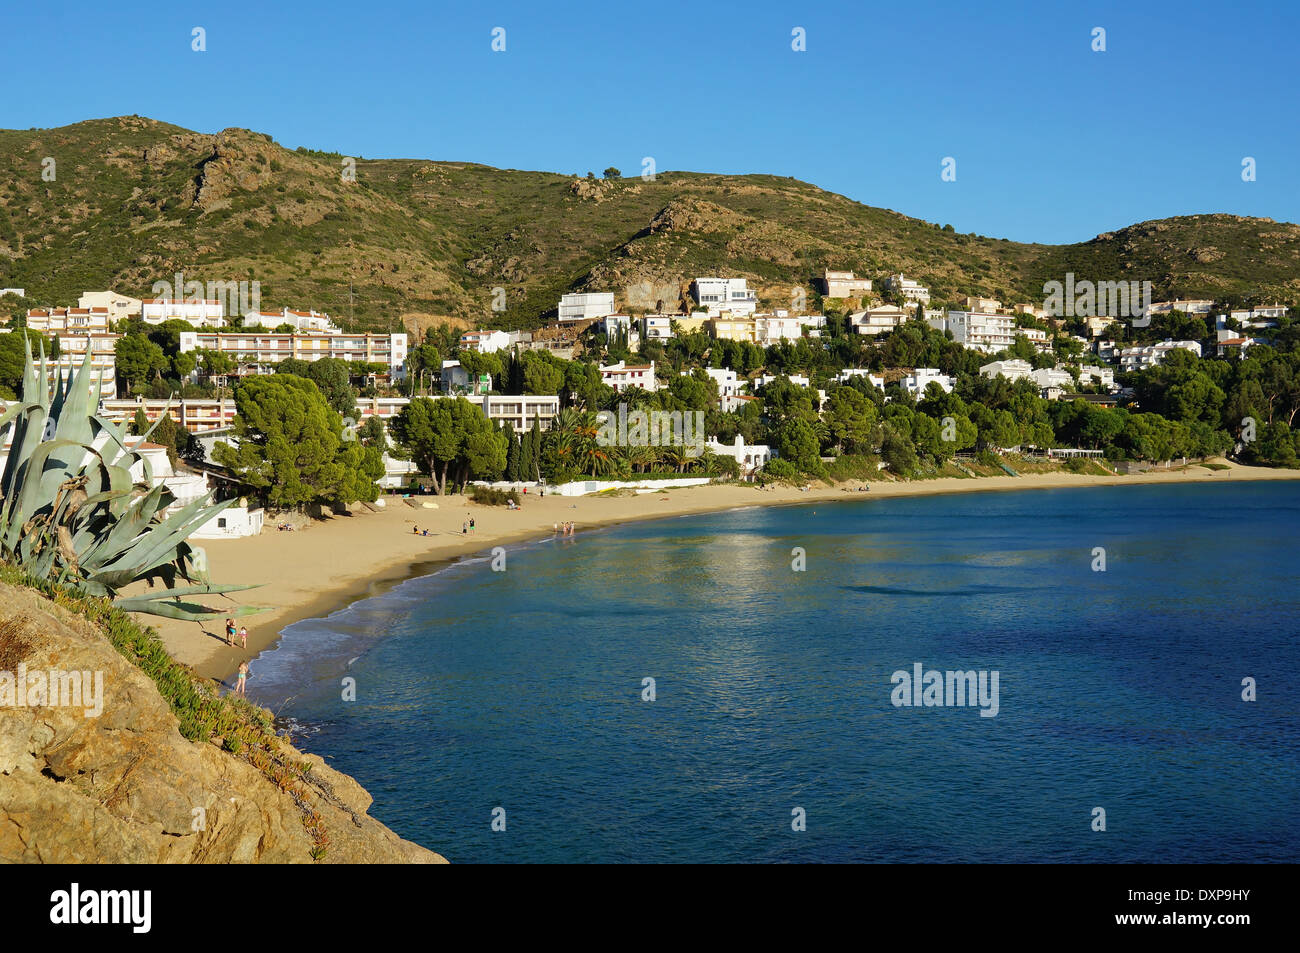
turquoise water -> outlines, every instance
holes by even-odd
[[[358,779],[376,798],[371,813],[402,835],[460,862],[567,861],[1300,861],[1300,652],[1297,648],[1300,484],[1229,485],[1030,491],[752,509],[630,525],[511,548],[505,572],[493,572],[487,559],[469,560],[319,620],[293,625],[277,648],[254,663],[250,694],[300,723],[299,743]],[[998,672],[998,713],[982,718],[978,707],[894,707],[891,676],[917,662],[926,668]],[[1240,698],[1245,677],[1257,679],[1258,701]],[[342,701],[342,678],[355,678],[356,702]],[[806,551],[806,571],[791,571],[794,547]],[[1106,831],[1092,831],[1095,807],[1105,809]],[[1105,548],[1106,572],[1093,571],[1095,547]],[[642,700],[646,677],[655,679],[656,700]],[[797,807],[806,814],[806,831],[791,829]],[[505,831],[491,829],[497,807],[505,810]]]

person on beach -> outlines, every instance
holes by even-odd
[[[233,693],[246,698],[246,680],[250,672],[250,669],[247,661],[241,661],[236,678],[236,684]]]
[[[248,634],[246,626],[240,626],[238,634],[241,641],[241,645],[245,650],[247,647],[247,640]]]
[[[553,524],[553,536],[559,536],[559,526],[558,522]]]
[[[471,516],[469,520],[469,529],[471,534],[473,534],[475,530],[475,519]]]
[[[419,535],[420,531],[418,527],[413,525],[413,532],[414,534]]]
[[[423,536],[427,537],[428,535],[428,530],[426,529],[422,531]]]
[[[466,520],[462,525],[462,535],[468,535],[468,523]]]
[[[233,647],[236,630],[233,619],[228,617],[225,622],[226,634],[226,641],[229,646]]]

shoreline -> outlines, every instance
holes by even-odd
[[[214,582],[244,583],[267,579],[263,586],[226,597],[228,604],[271,605],[274,610],[236,620],[250,627],[248,648],[226,646],[220,620],[196,624],[143,615],[136,618],[157,630],[171,655],[227,688],[241,661],[250,661],[277,645],[285,628],[303,620],[326,617],[357,602],[384,593],[407,580],[429,575],[466,557],[504,546],[549,538],[554,524],[573,519],[579,531],[628,523],[754,507],[982,492],[1171,484],[1239,483],[1300,479],[1300,471],[1227,465],[1227,470],[1211,470],[1192,463],[1188,467],[1131,475],[1082,475],[1061,471],[1013,476],[874,482],[864,494],[853,484],[805,489],[782,486],[761,489],[752,485],[709,485],[629,496],[545,497],[526,496],[521,511],[471,503],[463,496],[421,498],[420,507],[407,506],[400,497],[387,497],[385,508],[375,513],[361,507],[345,516],[333,516],[288,534],[267,528],[260,536],[231,540],[196,541],[207,551]],[[462,534],[461,527],[471,515],[480,525],[474,535]],[[428,536],[411,533],[413,524],[429,531]]]

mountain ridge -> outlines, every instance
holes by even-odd
[[[749,278],[766,306],[786,307],[799,286],[815,308],[814,279],[826,268],[849,269],[871,279],[901,271],[929,286],[937,300],[954,301],[967,294],[1042,303],[1042,284],[1071,272],[1087,280],[1151,280],[1156,298],[1211,297],[1233,303],[1300,302],[1300,225],[1216,212],[1133,223],[1073,244],[1051,245],[964,234],[786,177],[669,171],[648,182],[638,177],[599,179],[454,161],[355,158],[355,182],[347,182],[348,156],[303,148],[288,150],[264,133],[233,127],[212,135],[138,116],[121,116],[37,130],[0,130],[0,287],[23,287],[31,302],[68,306],[84,290],[109,288],[141,297],[179,272],[201,281],[259,281],[263,306],[325,309],[352,329],[399,329],[405,319],[448,319],[490,327],[532,327],[543,321],[566,290],[614,290],[620,305],[636,309],[678,306],[692,276],[718,273]],[[492,309],[505,290],[506,311]],[[51,158],[53,181],[42,178]]]

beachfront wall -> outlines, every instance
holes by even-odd
[[[653,491],[671,488],[704,485],[712,481],[708,477],[696,477],[635,481],[576,481],[548,488],[548,492],[564,496],[580,496],[612,489],[632,489]]]
[[[237,506],[225,509],[200,527],[191,537],[197,539],[218,539],[246,537],[260,534],[263,528],[264,512],[260,507]]]

